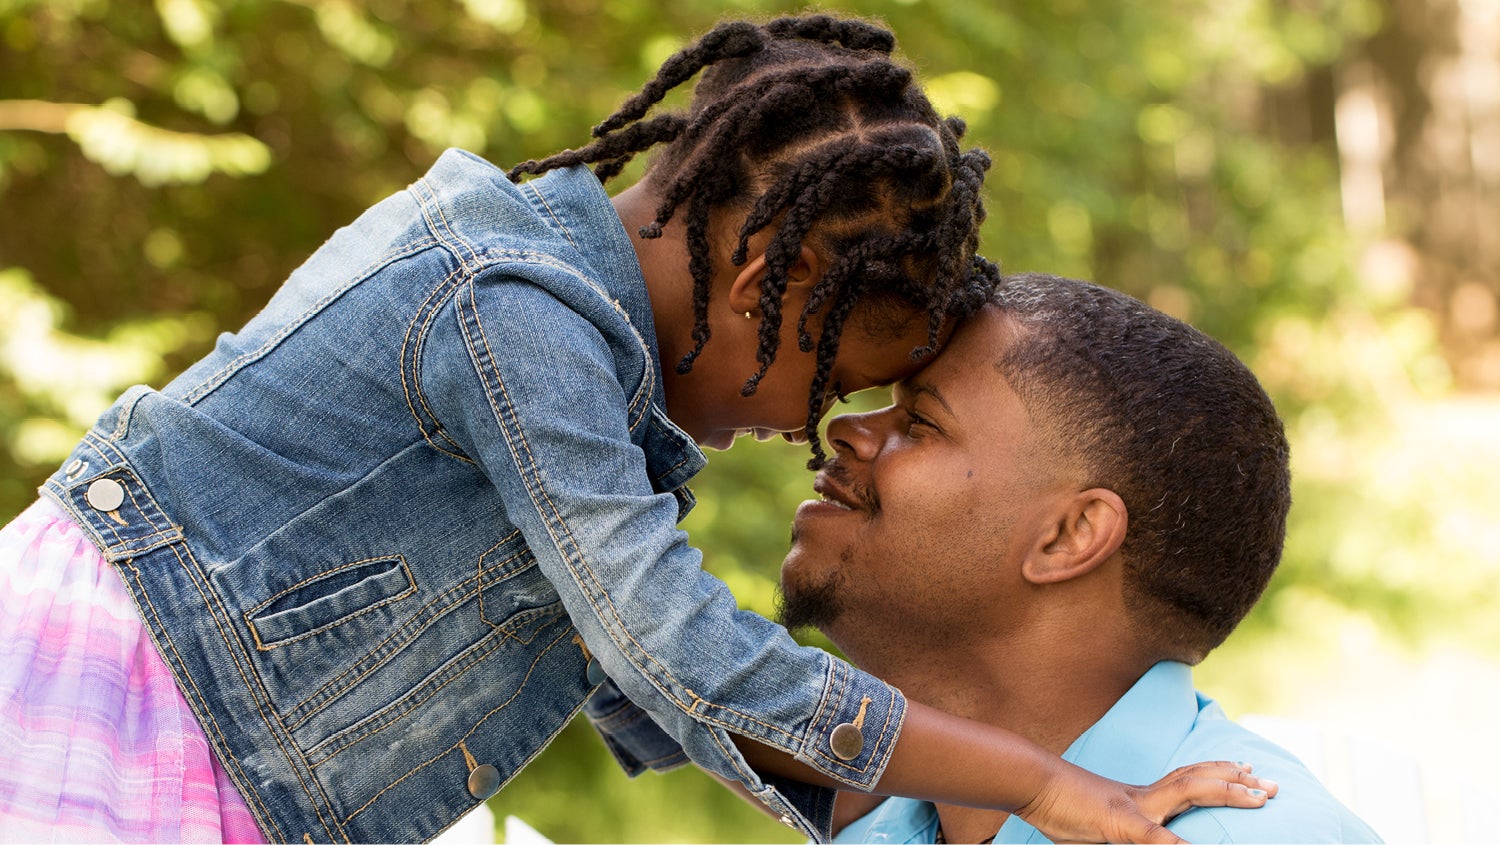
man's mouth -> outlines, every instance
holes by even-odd
[[[822,502],[850,511],[874,511],[874,503],[868,492],[847,482],[847,472],[841,465],[831,461],[818,473],[812,488]]]

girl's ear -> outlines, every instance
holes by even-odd
[[[1121,496],[1103,487],[1078,492],[1070,499],[1066,509],[1033,548],[1022,565],[1022,575],[1033,584],[1059,583],[1091,573],[1115,554],[1123,543],[1128,525],[1128,514]]]
[[[737,313],[748,312],[757,315],[760,309],[761,283],[766,271],[766,260],[764,251],[758,251],[740,268],[729,289],[729,306]],[[821,278],[823,270],[821,259],[810,247],[803,244],[798,260],[789,268],[787,295],[799,294],[805,297]]]

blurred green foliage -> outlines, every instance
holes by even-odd
[[[98,0],[0,0],[0,517],[15,515],[84,428],[128,384],[163,383],[211,345],[215,332],[237,328],[322,240],[368,205],[411,182],[448,146],[466,147],[504,165],[577,144],[677,47],[722,17],[801,11],[795,3],[613,0],[164,0],[129,5]],[[1459,628],[1484,612],[1472,599],[1414,575],[1413,564],[1437,538],[1434,498],[1355,470],[1363,443],[1378,441],[1391,395],[1442,388],[1444,373],[1426,319],[1403,306],[1409,291],[1373,283],[1354,269],[1359,248],[1342,229],[1335,150],[1280,139],[1267,99],[1336,62],[1348,44],[1382,26],[1382,7],[1371,0],[1116,3],[871,0],[827,5],[885,19],[940,107],[968,119],[969,141],[993,151],[985,250],[1011,270],[1041,270],[1092,279],[1127,290],[1217,335],[1254,366],[1284,409],[1298,458],[1297,500],[1286,562],[1266,600],[1225,652],[1244,661],[1318,612],[1358,615],[1415,638],[1431,618]],[[795,837],[691,770],[628,782],[582,725],[575,725],[492,803],[560,841],[794,841]],[[783,444],[748,444],[713,458],[687,529],[745,606],[769,612],[792,507],[808,492],[803,451]],[[1250,705],[1257,696],[1212,660],[1204,671]],[[1466,568],[1464,588],[1494,594],[1494,569]],[[1477,554],[1449,541],[1448,561]]]

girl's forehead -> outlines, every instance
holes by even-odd
[[[928,322],[925,314],[915,314],[897,330],[893,328],[875,333],[858,330],[846,333],[840,344],[836,370],[846,392],[873,387],[886,386],[910,377],[925,367],[934,356],[930,353],[914,358],[912,353],[928,345]]]

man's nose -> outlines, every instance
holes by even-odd
[[[879,420],[884,411],[838,415],[829,421],[827,429],[827,438],[832,444],[837,454],[842,457],[852,457],[862,461],[871,460],[878,451],[879,438],[878,433]]]

